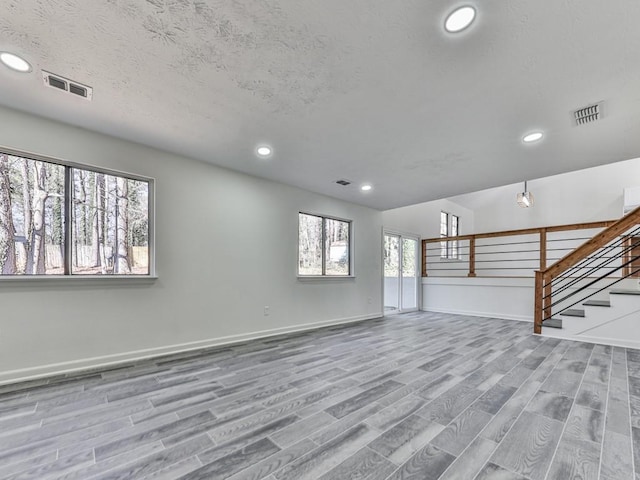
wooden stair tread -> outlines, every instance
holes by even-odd
[[[568,309],[564,311],[559,314],[565,316],[582,317],[585,317],[585,313],[584,309]]]
[[[583,305],[586,306],[610,307],[611,305],[610,301],[606,300],[589,300],[585,302],[584,301]]]

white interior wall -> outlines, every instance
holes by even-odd
[[[532,208],[521,208],[516,203],[516,195],[524,189],[523,183],[510,185],[454,197],[449,200],[473,210],[476,233],[552,225],[556,225],[615,219],[622,216],[624,189],[640,185],[640,158],[624,161],[578,171],[529,181],[528,190],[534,194],[535,203]]]
[[[380,212],[292,187],[244,175],[193,160],[0,107],[0,145],[62,159],[156,178],[156,260],[158,279],[152,282],[129,279],[62,279],[0,282],[0,382],[8,381],[149,355],[322,325],[378,317],[382,312],[381,247],[382,216]],[[298,210],[354,220],[355,278],[304,280],[296,279]],[[263,307],[270,306],[270,316],[264,316]]]
[[[447,199],[443,199],[384,211],[382,216],[385,229],[394,230],[418,235],[422,238],[434,238],[440,236],[440,213],[443,211],[460,217],[460,235],[474,233],[474,211]]]

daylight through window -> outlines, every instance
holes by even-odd
[[[32,159],[0,152],[0,272],[1,276],[27,275],[150,275],[150,181],[126,177],[96,170]]]
[[[347,276],[351,275],[350,266],[350,256],[351,222],[321,216],[299,213],[299,243],[298,274],[302,276]]]
[[[459,235],[459,217],[445,212],[441,212],[440,227],[440,237],[453,237]],[[450,259],[459,259],[458,243],[457,239],[452,241],[440,241],[441,249],[441,258]]]

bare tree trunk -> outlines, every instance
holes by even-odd
[[[45,189],[46,169],[45,164],[41,162],[34,162],[34,169],[35,175],[33,193],[33,226],[31,247],[32,253],[32,260],[33,270],[27,273],[45,274],[45,240],[44,236],[45,232],[44,211],[45,204],[48,194]]]
[[[118,176],[116,179],[116,256],[114,264],[114,273],[123,274],[130,273],[131,271],[128,255],[128,184],[127,179]]]
[[[92,252],[95,267],[100,267],[103,275],[107,273],[107,264],[105,244],[105,234],[106,228],[105,221],[106,199],[105,176],[101,173],[95,173],[94,196],[94,200],[95,214],[93,219]]]
[[[99,174],[95,174],[94,187],[92,193],[93,200],[92,204],[94,209],[92,217],[92,233],[91,237],[92,245],[92,255],[93,267],[97,267],[101,266],[100,243],[100,208],[99,204],[100,192],[98,178]]]
[[[24,222],[24,232],[25,242],[21,244],[23,253],[23,257],[25,260],[25,273],[28,274],[32,273],[33,269],[33,255],[32,234],[33,230],[32,215],[32,208],[30,184],[29,160],[25,159],[21,159],[22,186],[23,200]]]
[[[9,275],[16,273],[16,255],[15,250],[14,227],[12,213],[8,166],[8,156],[5,154],[0,154],[0,265],[2,274]]]

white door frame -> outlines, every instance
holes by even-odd
[[[420,310],[421,302],[421,290],[420,286],[421,272],[421,266],[422,264],[420,256],[421,252],[421,239],[419,235],[411,233],[391,229],[383,228],[382,239],[383,250],[381,253],[383,260],[382,264],[383,288],[383,315],[391,314],[402,313]],[[384,310],[384,239],[385,236],[394,236],[399,238],[399,277],[398,300],[398,309],[388,311]],[[416,297],[416,306],[411,308],[403,308],[402,301],[403,294],[402,267],[403,261],[402,254],[402,240],[405,239],[415,240],[417,245],[416,252],[416,263],[415,267],[416,275],[415,285]]]

